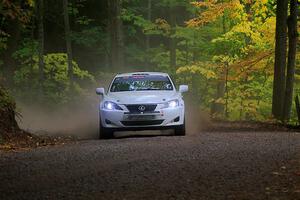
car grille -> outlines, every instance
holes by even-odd
[[[145,113],[154,112],[155,108],[156,110],[157,104],[137,104],[135,105],[126,105],[126,106],[130,113]],[[142,107],[144,109],[139,109]]]
[[[147,126],[154,125],[158,125],[162,124],[164,120],[152,120],[150,121],[121,121],[121,123],[125,126]]]

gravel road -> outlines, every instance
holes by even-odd
[[[233,132],[227,133],[215,132],[183,137],[168,136],[150,137],[133,137],[111,140],[87,140],[67,145],[40,148],[22,152],[12,153],[0,153],[0,199],[210,199],[247,199],[251,200],[260,199],[300,199],[300,176],[292,174],[295,167],[295,161],[300,160],[300,133],[274,132]]]

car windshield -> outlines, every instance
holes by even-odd
[[[168,76],[158,75],[134,75],[130,76],[116,77],[113,82],[111,87],[110,92],[134,91],[158,90],[173,90],[173,86]]]

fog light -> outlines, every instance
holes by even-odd
[[[180,117],[179,116],[173,120],[175,121],[173,122],[179,122],[180,121]]]
[[[105,119],[106,124],[112,124],[112,122],[111,121],[106,119],[106,121]]]

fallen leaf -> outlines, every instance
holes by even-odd
[[[285,170],[286,168],[286,166],[282,166],[281,169]]]
[[[278,172],[272,172],[273,175],[282,175]]]

